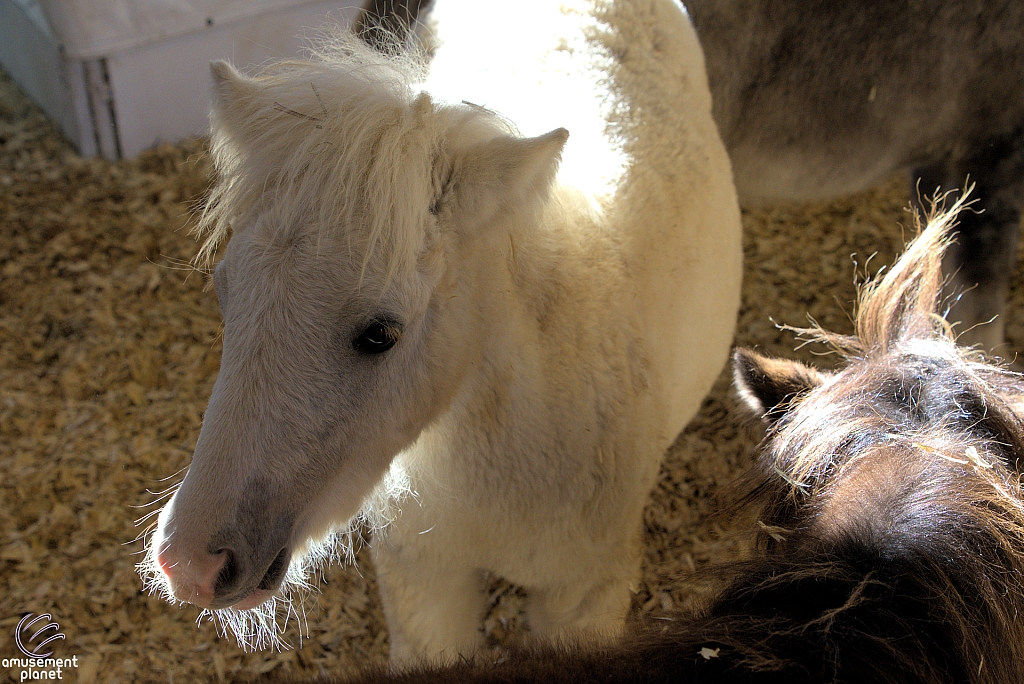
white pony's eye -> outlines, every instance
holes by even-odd
[[[353,346],[356,351],[365,354],[379,354],[387,351],[395,345],[401,336],[401,329],[399,325],[386,319],[377,319],[372,322],[353,339]]]

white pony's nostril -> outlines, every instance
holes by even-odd
[[[263,590],[271,590],[276,589],[280,581],[283,577],[287,569],[290,554],[287,548],[282,548],[275,557],[259,584],[257,588]]]
[[[225,548],[218,551],[214,556],[221,556],[220,562],[216,565],[216,573],[211,575],[213,581],[209,584],[213,597],[228,592],[238,577],[238,564],[234,552],[230,549]]]

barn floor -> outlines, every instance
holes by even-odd
[[[196,625],[197,608],[171,606],[142,592],[134,567],[142,547],[134,521],[146,515],[166,481],[187,466],[219,363],[219,313],[204,276],[186,268],[196,246],[188,233],[190,204],[204,193],[208,169],[202,141],[162,146],[137,159],[118,163],[80,158],[4,74],[0,76],[0,657],[15,657],[13,629],[24,612],[50,612],[68,638],[57,646],[56,657],[78,656],[78,682],[242,680],[267,672],[296,675],[326,671],[339,674],[387,657],[387,639],[368,555],[361,552],[356,567],[333,567],[324,573],[321,593],[307,598],[300,648],[278,652],[245,652],[208,622]],[[872,191],[843,201],[744,214],[746,277],[736,342],[828,367],[834,360],[797,347],[793,334],[776,329],[772,321],[802,325],[808,314],[829,329],[848,333],[856,273],[891,262],[911,223],[904,181],[896,179]],[[760,429],[741,415],[724,372],[699,415],[670,451],[646,514],[646,552],[643,582],[635,599],[636,612],[651,612],[683,604],[688,598],[672,581],[677,574],[743,553],[745,532],[711,519],[718,491],[749,463]],[[519,628],[520,592],[496,580],[491,583],[492,612],[485,627],[493,643]],[[1024,349],[1023,287],[1017,279],[1007,330],[1012,349]],[[286,634],[297,645],[301,633],[293,620]]]

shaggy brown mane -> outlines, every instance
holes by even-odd
[[[1021,500],[1019,459],[1024,450],[1024,424],[1014,407],[1024,389],[1019,376],[985,360],[977,351],[955,346],[948,323],[938,313],[942,290],[941,262],[963,199],[947,213],[936,215],[886,276],[863,289],[856,319],[857,337],[838,336],[819,329],[800,331],[845,353],[847,365],[841,372],[788,393],[783,414],[771,424],[758,468],[748,476],[761,511],[760,520],[774,534],[762,533],[759,540],[772,577],[750,594],[808,581],[845,583],[852,588],[844,612],[862,604],[869,591],[903,591],[903,598],[921,602],[914,620],[943,622],[955,666],[976,663],[970,681],[1020,681],[1024,636],[1019,618],[1024,562],[1024,504]],[[921,629],[897,614],[887,619],[908,626],[895,653],[912,662],[905,650]],[[748,661],[782,663],[747,645],[740,647]],[[942,681],[940,668],[922,662],[916,665],[931,673],[920,681]],[[923,642],[912,649],[923,657],[933,646]],[[819,615],[799,628],[804,633],[823,617]],[[861,563],[836,563],[845,556]],[[739,351],[737,362],[752,363]]]

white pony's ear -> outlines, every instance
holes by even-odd
[[[786,414],[795,399],[825,382],[827,376],[813,368],[796,361],[768,358],[748,349],[738,348],[733,353],[733,368],[734,384],[741,398],[754,413],[767,422],[773,423]]]
[[[222,60],[210,62],[210,69],[214,84],[213,96],[213,109],[215,117],[222,122],[226,120],[234,120],[244,115],[247,110],[252,107],[255,98],[259,90],[257,83],[252,79],[243,75],[227,62]]]
[[[459,217],[459,223],[472,225],[488,221],[498,212],[504,210],[516,210],[543,199],[555,175],[563,148],[569,134],[565,128],[559,128],[541,136],[527,139],[502,136],[472,146],[456,155],[452,162],[451,174],[438,202],[439,206]]]

